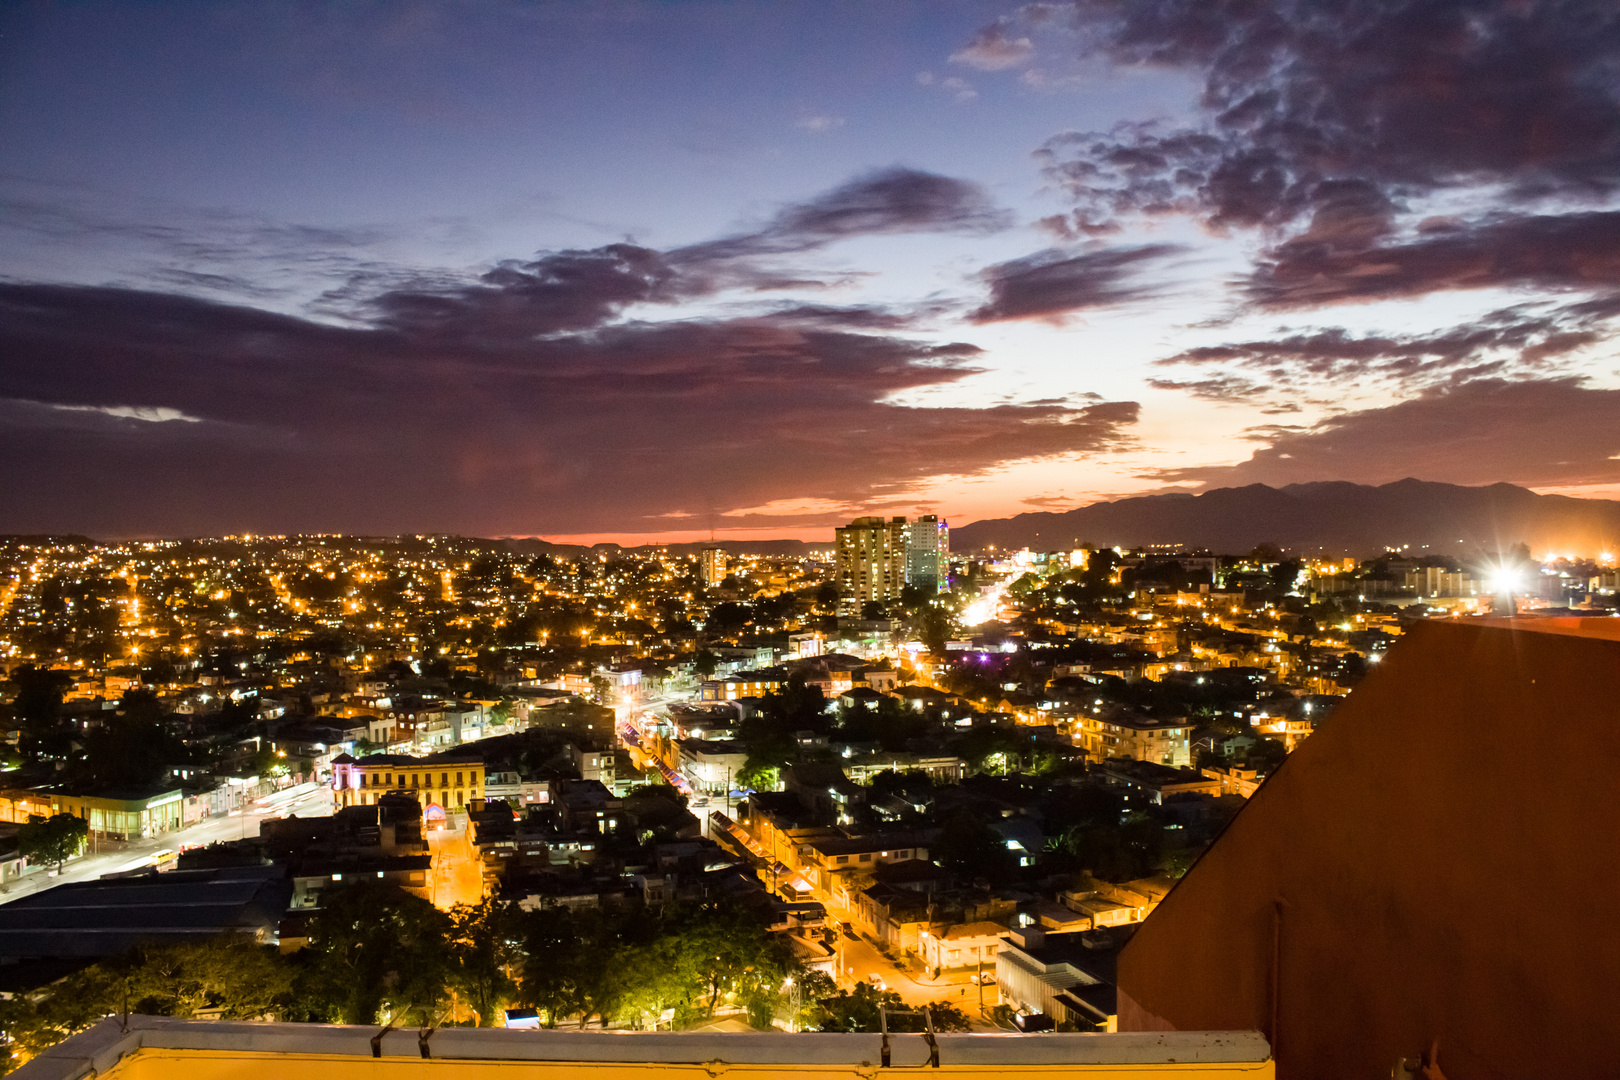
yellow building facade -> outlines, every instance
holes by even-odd
[[[47,818],[59,814],[68,814],[86,821],[90,832],[96,835],[128,839],[159,836],[182,828],[183,796],[182,790],[176,789],[142,798],[125,799],[108,796],[70,794],[54,791],[0,790],[0,822],[25,823],[34,818]]]
[[[337,806],[374,805],[385,793],[396,792],[415,796],[425,807],[437,806],[447,812],[481,802],[486,791],[484,762],[448,755],[436,755],[418,758],[406,755],[378,754],[356,759],[345,754],[333,760],[332,780]]]

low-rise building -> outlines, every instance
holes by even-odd
[[[1161,803],[1169,796],[1187,794],[1204,794],[1216,796],[1222,793],[1220,781],[1188,768],[1173,768],[1147,761],[1113,758],[1095,767],[1095,771],[1110,784],[1145,795],[1154,803]]]
[[[1115,1031],[1117,1026],[1117,991],[1112,981],[1115,955],[1113,940],[1105,931],[1051,934],[1040,928],[1032,927],[1010,933],[997,954],[996,977],[1003,1004],[1024,1016],[1044,1015],[1056,1023],[1071,1022],[1081,1030]]]
[[[1074,740],[1095,761],[1118,757],[1173,767],[1191,765],[1190,738],[1192,726],[1185,718],[1159,719],[1121,707],[1098,714],[1080,714],[1074,724]]]
[[[734,701],[740,697],[760,696],[777,691],[786,685],[788,676],[785,670],[777,668],[747,671],[719,680],[706,681],[700,685],[698,699],[702,701]]]
[[[1205,766],[1201,771],[1203,775],[1217,781],[1220,786],[1219,795],[1236,794],[1246,799],[1252,796],[1264,778],[1257,770],[1234,765],[1224,766]]]
[[[734,786],[736,777],[741,774],[746,764],[748,755],[740,744],[730,741],[713,741],[693,738],[677,740],[680,769],[692,785],[694,791],[704,794],[723,794]]]
[[[1168,893],[1175,881],[1162,876],[1139,879],[1121,884],[1104,881],[1087,874],[1082,887],[1063,892],[1060,898],[1064,906],[1084,918],[1090,918],[1092,928],[1119,926],[1140,922],[1148,917]]]
[[[244,934],[264,944],[272,943],[281,917],[291,892],[281,867],[255,866],[212,869],[180,870],[65,884],[0,905],[0,965],[36,958],[96,958],[118,956],[143,943],[201,943],[225,934]]]
[[[122,840],[160,836],[182,828],[183,790],[177,788],[147,792],[112,790],[89,793],[50,792],[50,815],[69,814],[86,821],[92,834]]]
[[[856,784],[870,785],[872,778],[881,773],[891,771],[902,773],[921,772],[937,784],[955,784],[961,781],[965,772],[965,762],[955,754],[931,753],[927,754],[895,751],[877,750],[865,754],[855,755],[841,762],[844,773]]]
[[[484,762],[463,754],[448,753],[421,757],[392,754],[379,754],[356,758],[345,753],[332,760],[332,784],[338,806],[373,805],[388,791],[407,793],[421,801],[431,817],[433,806],[448,812],[482,800],[486,791]]]
[[[927,848],[916,833],[897,833],[855,837],[836,835],[810,840],[800,851],[800,872],[814,888],[845,906],[853,906],[852,879],[864,888],[865,882],[859,882],[860,876],[869,875],[877,866],[928,858]]]
[[[935,978],[945,971],[989,968],[994,971],[995,959],[1009,928],[994,922],[982,921],[922,931],[918,937],[918,953]]]

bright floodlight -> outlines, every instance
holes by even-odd
[[[1497,568],[1491,577],[1489,584],[1492,594],[1507,594],[1516,591],[1520,585],[1519,573],[1513,568],[1503,566]]]

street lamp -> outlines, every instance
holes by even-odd
[[[800,987],[790,975],[784,980],[784,991],[790,992],[791,1009],[788,1020],[788,1032],[796,1032],[800,1006]]]

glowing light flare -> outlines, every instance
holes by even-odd
[[[1491,593],[1499,595],[1512,593],[1522,587],[1522,577],[1517,568],[1506,566],[1499,566],[1492,571],[1487,583]]]
[[[998,608],[997,598],[991,596],[985,596],[964,607],[961,617],[964,624],[970,626],[978,625],[991,620],[995,618]]]

